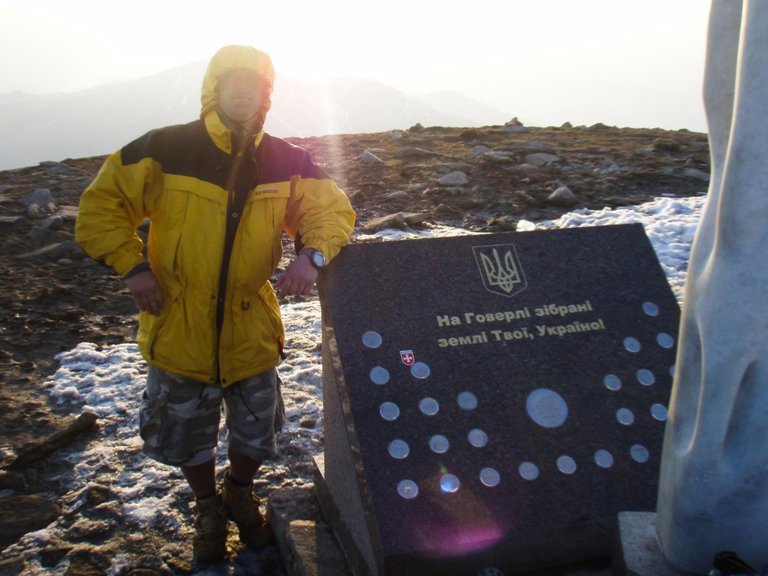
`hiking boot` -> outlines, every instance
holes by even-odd
[[[224,477],[222,496],[223,505],[229,518],[235,522],[238,528],[240,540],[249,547],[256,549],[263,548],[272,542],[273,535],[270,527],[260,512],[260,500],[253,492],[251,483],[247,486],[241,487],[232,483],[227,472]]]
[[[196,499],[195,516],[194,524],[196,531],[193,541],[193,554],[196,561],[208,563],[221,561],[224,557],[226,552],[227,526],[227,514],[222,502],[222,496],[218,494],[202,499]]]

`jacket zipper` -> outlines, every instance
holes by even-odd
[[[224,307],[226,301],[227,279],[230,263],[232,248],[238,221],[233,218],[232,208],[235,200],[236,174],[239,153],[238,146],[233,142],[232,158],[227,179],[227,200],[225,210],[225,237],[218,284],[216,311],[216,337],[215,360],[215,383],[222,385],[225,383],[221,381],[220,348],[221,332],[223,325],[223,320],[225,312]]]
[[[230,213],[234,198],[234,191],[228,187],[227,194],[227,199],[225,216],[226,220],[225,239],[220,271],[217,295],[216,314],[215,382],[218,384],[225,384],[221,380],[220,353],[220,348],[221,332],[223,325],[223,320],[225,312],[224,307],[226,301],[227,279],[231,256],[233,242],[229,243],[229,237],[231,233],[233,236],[235,231],[231,231],[232,226],[238,223],[232,223],[233,217]]]
[[[220,270],[217,298],[216,319],[215,383],[222,385],[227,383],[221,379],[220,352],[220,342],[225,310],[228,273],[230,267],[232,252],[237,231],[247,195],[251,186],[238,191],[240,181],[239,172],[246,159],[242,151],[239,141],[233,141],[232,160],[228,177],[227,188],[226,222],[224,247]]]

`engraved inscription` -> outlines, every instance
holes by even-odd
[[[576,334],[608,330],[602,317],[593,317],[596,312],[590,299],[577,303],[549,303],[539,306],[497,311],[469,311],[451,315],[447,314],[439,314],[434,317],[439,328],[452,332],[451,328],[464,326],[473,327],[475,331],[462,334],[451,334],[437,340],[438,347],[442,348],[490,344],[497,342],[511,342],[550,337],[561,338]]]

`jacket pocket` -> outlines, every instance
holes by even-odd
[[[272,287],[270,283],[265,283],[258,293],[258,297],[266,311],[270,322],[272,333],[276,340],[282,342],[284,330],[281,318],[279,303]]]
[[[149,358],[160,366],[171,367],[177,372],[185,374],[193,374],[197,376],[212,376],[214,371],[214,331],[215,319],[210,297],[200,294],[185,293],[174,297],[168,294],[169,301],[163,314],[151,327],[147,335]]]
[[[266,187],[258,187],[250,193],[243,210],[243,219],[240,224],[241,232],[239,234],[242,245],[246,250],[263,250],[268,247],[266,255],[269,274],[279,264],[282,253],[281,235],[284,229],[287,206],[291,191],[286,183],[272,186]]]
[[[257,292],[249,291],[234,291],[228,313],[225,317],[220,348],[221,372],[229,377],[233,374],[251,374],[269,369],[278,363],[282,340],[282,325],[279,315],[279,305],[273,293],[274,306],[264,294],[265,287]],[[267,286],[266,290],[271,291],[271,286]]]
[[[169,190],[165,193],[161,208],[153,212],[150,219],[148,254],[154,272],[160,276],[166,278],[174,275],[183,230],[188,211],[190,196],[189,192],[178,190]]]
[[[191,185],[187,190],[173,189],[167,191],[168,198],[169,210],[174,213],[163,226],[158,225],[158,233],[167,236],[159,244],[162,248],[163,265],[162,272],[179,285],[182,290],[205,291],[210,293],[216,289],[221,262],[226,224],[226,195],[222,190],[200,185]]]

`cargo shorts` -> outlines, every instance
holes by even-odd
[[[281,382],[275,369],[238,381],[225,388],[196,381],[150,366],[139,416],[140,435],[143,440],[143,452],[154,460],[171,466],[195,466],[208,461],[215,456],[219,436],[220,416],[224,412],[227,431],[227,441],[230,449],[259,461],[273,457],[276,453],[275,432],[281,428],[284,420],[284,409],[280,388]]]

